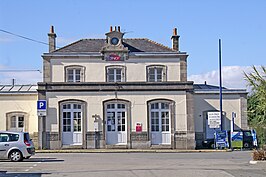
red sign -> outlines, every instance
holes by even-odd
[[[136,123],[136,132],[142,132],[142,124],[140,123]]]
[[[118,55],[114,54],[111,54],[108,56],[108,60],[111,61],[120,61],[121,59],[122,58]]]

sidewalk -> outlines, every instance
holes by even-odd
[[[160,149],[62,149],[60,150],[36,150],[36,153],[197,153],[204,152],[202,153],[215,152],[231,152],[231,150],[230,149],[224,150],[205,149],[197,150],[186,150]]]

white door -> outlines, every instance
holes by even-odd
[[[169,103],[152,103],[150,106],[150,111],[151,137],[151,144],[157,145],[162,144],[171,144],[171,140],[170,121],[170,114]]]
[[[82,145],[82,108],[81,104],[72,103],[68,103],[63,105],[62,122],[62,130],[63,128],[62,137],[62,141],[63,145]]]
[[[125,104],[113,103],[109,104],[107,104],[106,115],[106,121],[107,119],[106,126],[106,143],[109,145],[122,145],[127,143],[127,128],[126,123],[127,125],[126,117],[126,113]]]

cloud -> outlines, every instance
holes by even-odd
[[[42,73],[41,73],[38,71],[21,71],[11,72],[13,71],[7,72],[2,72],[5,70],[2,70],[0,77],[0,85],[8,85],[12,84],[12,79],[15,79],[15,84],[19,85],[24,84],[37,84],[37,82],[41,82],[42,80]],[[1,69],[1,65],[0,67]]]
[[[250,66],[223,66],[222,69],[222,82],[224,87],[231,88],[247,88],[247,83],[244,78],[244,72],[249,73],[253,70],[252,69]],[[188,80],[194,81],[196,83],[204,83],[206,80],[207,84],[214,85],[219,85],[219,72],[218,70],[214,70],[212,71],[211,71],[201,74],[192,75],[188,77]]]

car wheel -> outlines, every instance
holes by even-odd
[[[9,158],[10,160],[14,162],[18,162],[23,160],[22,153],[18,150],[14,150],[10,153]]]
[[[243,144],[244,148],[249,148],[249,143],[245,142],[247,143],[244,143],[244,146]]]
[[[215,148],[215,144],[213,142],[210,146],[211,149],[214,149]]]

